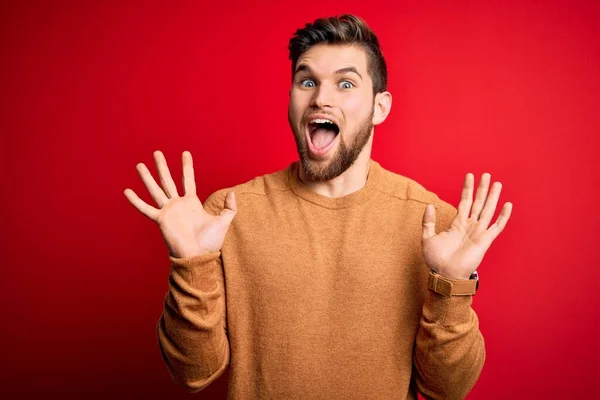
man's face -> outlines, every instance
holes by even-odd
[[[372,81],[367,71],[367,56],[364,50],[356,46],[319,44],[312,47],[298,58],[290,95],[288,117],[295,139],[303,170],[307,178],[316,182],[331,180],[341,174],[352,165],[368,142],[373,129],[373,106],[374,102]]]

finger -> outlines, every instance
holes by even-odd
[[[491,225],[487,232],[489,233],[489,245],[491,245],[491,242],[502,232],[506,225],[510,217],[512,212],[513,204],[509,202],[505,202],[501,210],[500,214],[493,225]]]
[[[469,212],[471,208],[473,199],[474,181],[474,175],[471,173],[467,173],[465,178],[461,195],[461,199],[458,206],[458,214],[459,218],[463,219],[467,219],[469,216]]]
[[[471,209],[471,218],[478,220],[482,209],[485,203],[488,191],[490,179],[491,179],[491,175],[488,173],[483,173],[481,177],[479,185],[477,191],[476,196]]]
[[[161,151],[155,151],[154,154],[155,162],[158,170],[161,183],[163,189],[168,198],[172,198],[179,197],[176,186],[171,176],[165,157]]]
[[[230,224],[237,212],[237,205],[234,192],[229,192],[226,196],[225,201],[225,205],[223,209],[220,214],[221,217],[225,219],[227,224]]]
[[[502,184],[499,182],[494,182],[487,197],[483,210],[481,212],[479,220],[484,226],[487,229],[495,212],[498,202],[502,188]]]
[[[142,163],[138,163],[136,168],[140,177],[144,183],[150,194],[153,199],[158,206],[162,208],[164,204],[168,201],[168,197],[166,196],[164,192],[156,182],[147,167]]]
[[[159,210],[149,205],[142,200],[137,195],[133,190],[129,189],[125,189],[124,194],[131,204],[143,214],[154,221],[158,218]]]
[[[191,195],[196,195],[196,189],[194,173],[192,154],[188,151],[184,151],[182,155],[183,173],[183,179],[184,195],[193,194]]]
[[[435,229],[436,215],[435,208],[432,204],[428,204],[425,210],[423,217],[423,226],[422,239],[427,239],[435,235]]]

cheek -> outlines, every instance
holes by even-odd
[[[307,105],[308,107],[309,98],[306,93],[305,93],[292,89],[289,100],[289,110],[295,115],[301,115],[305,112]]]
[[[348,126],[355,127],[363,122],[367,118],[370,116],[372,106],[368,97],[363,94],[363,95],[350,96],[344,100],[343,108],[344,114],[345,119]]]
[[[290,99],[289,105],[288,108],[288,113],[289,117],[292,122],[297,123],[300,119],[302,115],[302,113],[301,109],[298,104]]]

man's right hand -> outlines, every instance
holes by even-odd
[[[169,171],[165,157],[160,151],[154,151],[154,157],[158,170],[162,189],[156,182],[147,168],[143,163],[137,164],[136,168],[141,178],[158,208],[152,207],[139,198],[133,190],[125,189],[124,194],[132,205],[143,214],[158,224],[171,255],[177,258],[187,258],[221,250],[226,233],[237,211],[235,197],[233,192],[228,193],[225,200],[225,206],[219,216],[213,216],[205,211],[196,193],[193,164],[191,153],[187,151],[182,153],[184,194],[181,198]]]

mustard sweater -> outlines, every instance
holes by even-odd
[[[298,161],[283,170],[234,187],[238,210],[220,252],[184,259],[170,258],[171,266],[163,313],[157,325],[157,334],[162,356],[173,379],[194,392],[204,389],[229,367],[229,399],[416,399],[416,390],[431,399],[460,399],[465,397],[478,378],[484,363],[485,350],[471,296],[446,298],[427,289],[428,268],[422,257],[421,241],[423,213],[428,202],[436,205],[437,231],[447,229],[457,210],[411,179],[389,172],[372,159],[366,184],[361,190],[341,198],[329,198],[310,191],[298,178]],[[222,210],[227,189],[214,192],[203,204],[214,216]]]

